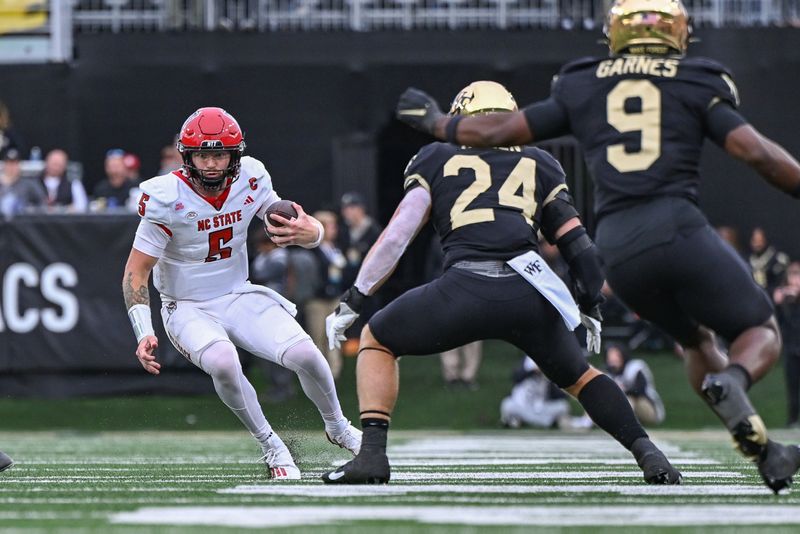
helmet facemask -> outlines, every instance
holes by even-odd
[[[228,188],[238,179],[245,145],[243,133],[236,120],[223,109],[214,107],[199,108],[184,123],[176,146],[183,159],[183,171],[193,185],[211,192],[223,191]],[[195,164],[192,156],[196,153],[220,153],[227,152],[231,156],[226,169],[200,170]]]
[[[228,188],[238,179],[241,165],[241,159],[244,148],[244,142],[237,148],[223,147],[202,147],[198,149],[193,147],[187,147],[178,142],[177,147],[183,158],[183,170],[191,182],[196,186],[212,192],[222,191]],[[193,154],[202,152],[214,153],[219,152],[226,152],[231,156],[227,168],[211,171],[204,171],[195,166],[192,158]],[[208,172],[221,173],[217,176],[207,176]],[[213,144],[205,140],[202,144]]]

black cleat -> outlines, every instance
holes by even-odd
[[[327,484],[388,484],[390,477],[390,468],[387,456],[384,452],[374,451],[362,448],[359,454],[352,460],[333,471],[323,474],[321,478]]]
[[[673,467],[664,454],[647,438],[639,438],[634,443],[631,450],[635,457],[638,464],[642,470],[644,479],[648,484],[661,485],[680,485],[682,481],[682,475],[677,469]]]
[[[9,456],[2,452],[0,452],[0,472],[4,471],[10,468],[14,465],[14,462]]]
[[[782,489],[790,487],[792,483],[792,477],[800,467],[800,447],[792,445],[786,446],[768,439],[766,446],[757,462],[758,471],[766,485],[777,494]]]

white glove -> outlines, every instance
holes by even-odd
[[[326,333],[328,341],[328,345],[330,350],[341,348],[341,342],[346,340],[344,333],[355,321],[360,315],[354,311],[344,302],[341,301],[335,312],[326,317]]]
[[[601,344],[601,333],[602,329],[600,321],[588,315],[580,313],[581,322],[586,329],[586,340],[587,350],[591,353],[600,354]]]

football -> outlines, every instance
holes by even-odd
[[[293,202],[289,200],[279,200],[268,207],[266,212],[264,221],[266,234],[270,237],[274,237],[266,228],[266,224],[268,223],[276,227],[284,226],[283,224],[271,218],[271,215],[275,214],[283,217],[287,219],[292,219],[297,217],[298,213],[293,206]]]

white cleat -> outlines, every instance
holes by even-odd
[[[340,447],[348,450],[355,456],[360,452],[362,439],[362,432],[348,422],[348,425],[343,432],[334,436],[327,432],[326,431],[326,436],[329,442]]]
[[[300,471],[295,464],[290,452],[286,446],[278,436],[274,434],[269,440],[271,447],[259,460],[264,462],[267,468],[270,479],[275,480],[301,480],[301,475]]]

